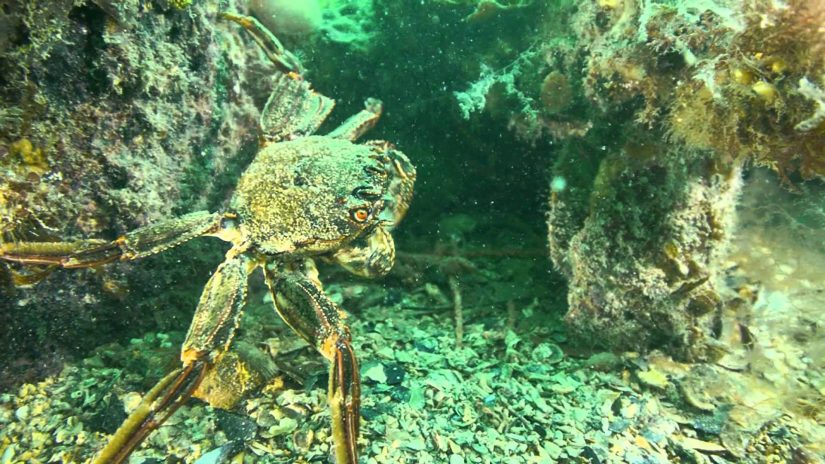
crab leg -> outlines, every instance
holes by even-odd
[[[264,26],[254,17],[225,12],[220,14],[221,18],[235,22],[245,28],[271,61],[284,73],[291,73],[302,74],[304,70],[296,57],[284,47],[278,39]]]
[[[393,237],[384,227],[379,226],[365,237],[347,247],[340,249],[332,255],[332,259],[348,271],[356,275],[369,278],[382,276],[387,274],[393,266],[395,259],[395,249]]]
[[[201,211],[134,230],[110,242],[99,240],[81,240],[73,242],[27,242],[0,244],[0,259],[27,264],[53,265],[65,268],[76,268],[91,267],[108,263],[118,260],[131,260],[143,258],[181,244],[193,238],[210,233],[216,233],[221,227],[223,215]]]
[[[243,255],[233,256],[230,249],[230,257],[221,264],[208,282],[202,294],[186,339],[183,344],[181,356],[183,367],[167,375],[148,393],[135,411],[130,415],[95,459],[92,464],[123,463],[138,445],[166,420],[193,395],[217,356],[228,349],[240,320],[247,293],[247,277],[254,264]]]
[[[380,100],[373,98],[368,98],[365,102],[365,109],[347,119],[338,127],[328,134],[329,137],[344,139],[354,141],[358,139],[375,126],[381,116],[383,105]]]
[[[352,346],[349,329],[343,321],[344,314],[323,292],[317,280],[304,273],[288,270],[282,273],[264,266],[265,279],[272,295],[276,311],[291,328],[315,347],[330,363],[330,370],[328,394],[331,410],[333,436],[336,460],[336,464],[358,464],[357,441],[359,433],[360,409],[360,384],[357,360]]]
[[[92,464],[118,464],[124,462],[140,443],[167,420],[190,397],[197,388],[204,376],[208,367],[205,362],[198,362],[172,372],[162,379],[146,395],[136,409],[119,428],[103,449],[95,458]]]
[[[261,114],[260,127],[264,140],[271,142],[287,140],[299,136],[313,134],[325,120],[334,107],[335,101],[312,90],[311,85],[300,76],[304,71],[297,58],[284,48],[280,41],[255,18],[231,13],[222,13],[220,17],[234,22],[246,29],[271,61],[281,72],[275,76],[271,94]]]
[[[309,135],[315,132],[325,120],[334,107],[335,102],[331,99],[314,91],[308,83],[291,75],[278,74],[274,79],[272,91],[261,115],[260,124],[263,137],[267,140],[275,142],[289,139],[298,136]]]

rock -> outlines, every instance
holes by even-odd
[[[400,385],[398,385],[390,390],[390,395],[393,400],[398,403],[406,403],[410,401],[411,394],[410,389]]]
[[[715,443],[695,439],[688,437],[678,436],[673,438],[678,444],[685,448],[698,451],[705,453],[724,453],[728,451],[726,447]]]
[[[384,365],[384,370],[386,377],[386,383],[389,385],[395,385],[400,384],[404,380],[405,376],[405,371],[402,365],[397,363],[388,363]]]
[[[605,461],[609,454],[606,450],[589,446],[586,446],[581,453],[581,457],[587,462],[591,464],[600,464]]]
[[[220,409],[216,409],[215,412],[218,428],[223,431],[229,440],[243,442],[251,440],[256,436],[258,427],[256,423],[247,416],[242,416]]]
[[[637,376],[642,383],[648,386],[664,390],[669,385],[669,381],[666,375],[659,371],[655,369],[651,369],[646,371],[638,371]]]
[[[366,420],[369,421],[373,420],[379,417],[383,414],[383,408],[375,407],[362,407],[360,412],[362,417]]]
[[[109,434],[113,434],[126,419],[127,415],[124,409],[124,404],[116,395],[112,394],[106,401],[104,406],[99,409],[85,424],[92,430]]]
[[[699,431],[707,434],[718,435],[721,433],[725,424],[728,420],[728,412],[731,408],[726,406],[722,406],[717,409],[713,415],[704,415],[696,418],[692,423],[693,428]]]
[[[385,372],[383,364],[379,363],[367,363],[363,366],[361,374],[362,379],[371,381],[376,383],[383,384],[387,382],[387,376]]]
[[[552,459],[558,459],[561,455],[563,451],[561,447],[551,441],[547,441],[544,445],[545,450]]]
[[[14,444],[10,444],[4,451],[0,459],[0,464],[12,464],[16,449]]]
[[[605,372],[613,370],[621,365],[622,361],[622,358],[610,352],[603,352],[592,355],[585,361],[585,365],[595,370]]]
[[[202,455],[194,464],[222,464],[231,462],[231,460],[243,447],[243,443],[238,441],[231,441]]]
[[[362,368],[361,374],[363,379],[369,380],[378,384],[397,385],[401,383],[405,376],[405,371],[401,364],[395,363],[389,363],[371,362],[365,364]]]
[[[556,344],[546,343],[541,343],[533,350],[532,355],[533,360],[539,362],[546,364],[554,364],[560,362],[564,357],[563,351]]]
[[[18,420],[22,421],[26,421],[29,417],[29,411],[30,409],[28,405],[24,405],[20,407],[15,411],[15,416]]]
[[[272,426],[268,429],[267,434],[269,438],[284,435],[292,432],[297,429],[298,425],[297,421],[289,417],[283,417],[277,424]]]
[[[414,346],[417,350],[422,351],[428,353],[435,353],[438,347],[438,341],[431,339],[424,339],[422,340],[418,340],[414,342]]]
[[[426,401],[424,391],[420,386],[415,386],[410,390],[410,395],[409,404],[412,409],[418,410],[422,410],[426,405]]]

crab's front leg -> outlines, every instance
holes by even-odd
[[[92,267],[120,260],[135,260],[161,252],[186,242],[196,237],[210,234],[224,238],[223,231],[225,223],[234,219],[231,215],[223,215],[202,210],[173,219],[150,225],[134,230],[110,242],[92,239],[69,242],[24,242],[0,244],[0,260],[16,262],[24,264],[45,265],[67,268],[81,268]]]
[[[255,265],[244,255],[235,256],[231,250],[230,255],[218,268],[208,282],[202,294],[183,346],[181,356],[183,367],[166,376],[146,395],[138,407],[126,420],[95,459],[92,464],[117,464],[125,461],[137,446],[166,420],[193,395],[215,359],[229,348],[240,319],[247,292],[247,275]]]
[[[312,260],[288,268],[274,268],[268,265],[264,269],[265,279],[272,295],[276,310],[286,323],[303,338],[313,345],[331,363],[328,393],[331,411],[336,464],[358,464],[357,441],[359,433],[360,409],[360,384],[357,360],[351,344],[350,330],[344,322],[344,313],[324,293],[317,279]]]
[[[395,249],[393,237],[385,227],[378,226],[375,230],[345,247],[343,247],[332,255],[331,259],[353,274],[369,278],[379,277],[387,274],[391,269],[395,260]]]

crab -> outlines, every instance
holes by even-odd
[[[358,365],[343,311],[325,294],[313,260],[321,259],[338,263],[354,274],[370,277],[385,275],[394,263],[395,249],[391,231],[405,215],[412,197],[415,171],[407,156],[385,141],[354,142],[377,123],[383,105],[377,100],[368,98],[364,109],[324,136],[314,134],[335,105],[333,100],[314,91],[301,76],[300,63],[254,18],[226,13],[221,16],[244,27],[278,68],[273,91],[260,117],[261,148],[239,180],[227,210],[219,212],[198,211],[137,229],[111,241],[88,239],[69,242],[24,242],[0,244],[0,259],[30,265],[43,265],[55,268],[87,268],[118,261],[135,260],[164,251],[200,236],[216,237],[232,244],[224,259],[204,287],[181,351],[181,367],[162,378],[93,460],[98,463],[123,463],[137,446],[197,391],[200,383],[230,349],[245,304],[248,275],[260,268],[278,314],[294,332],[311,344],[330,364],[328,393],[336,461],[340,464],[358,463],[360,383]]]

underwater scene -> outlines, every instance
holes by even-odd
[[[631,463],[825,463],[825,3],[821,0],[0,0],[0,463],[227,463],[448,464]]]

